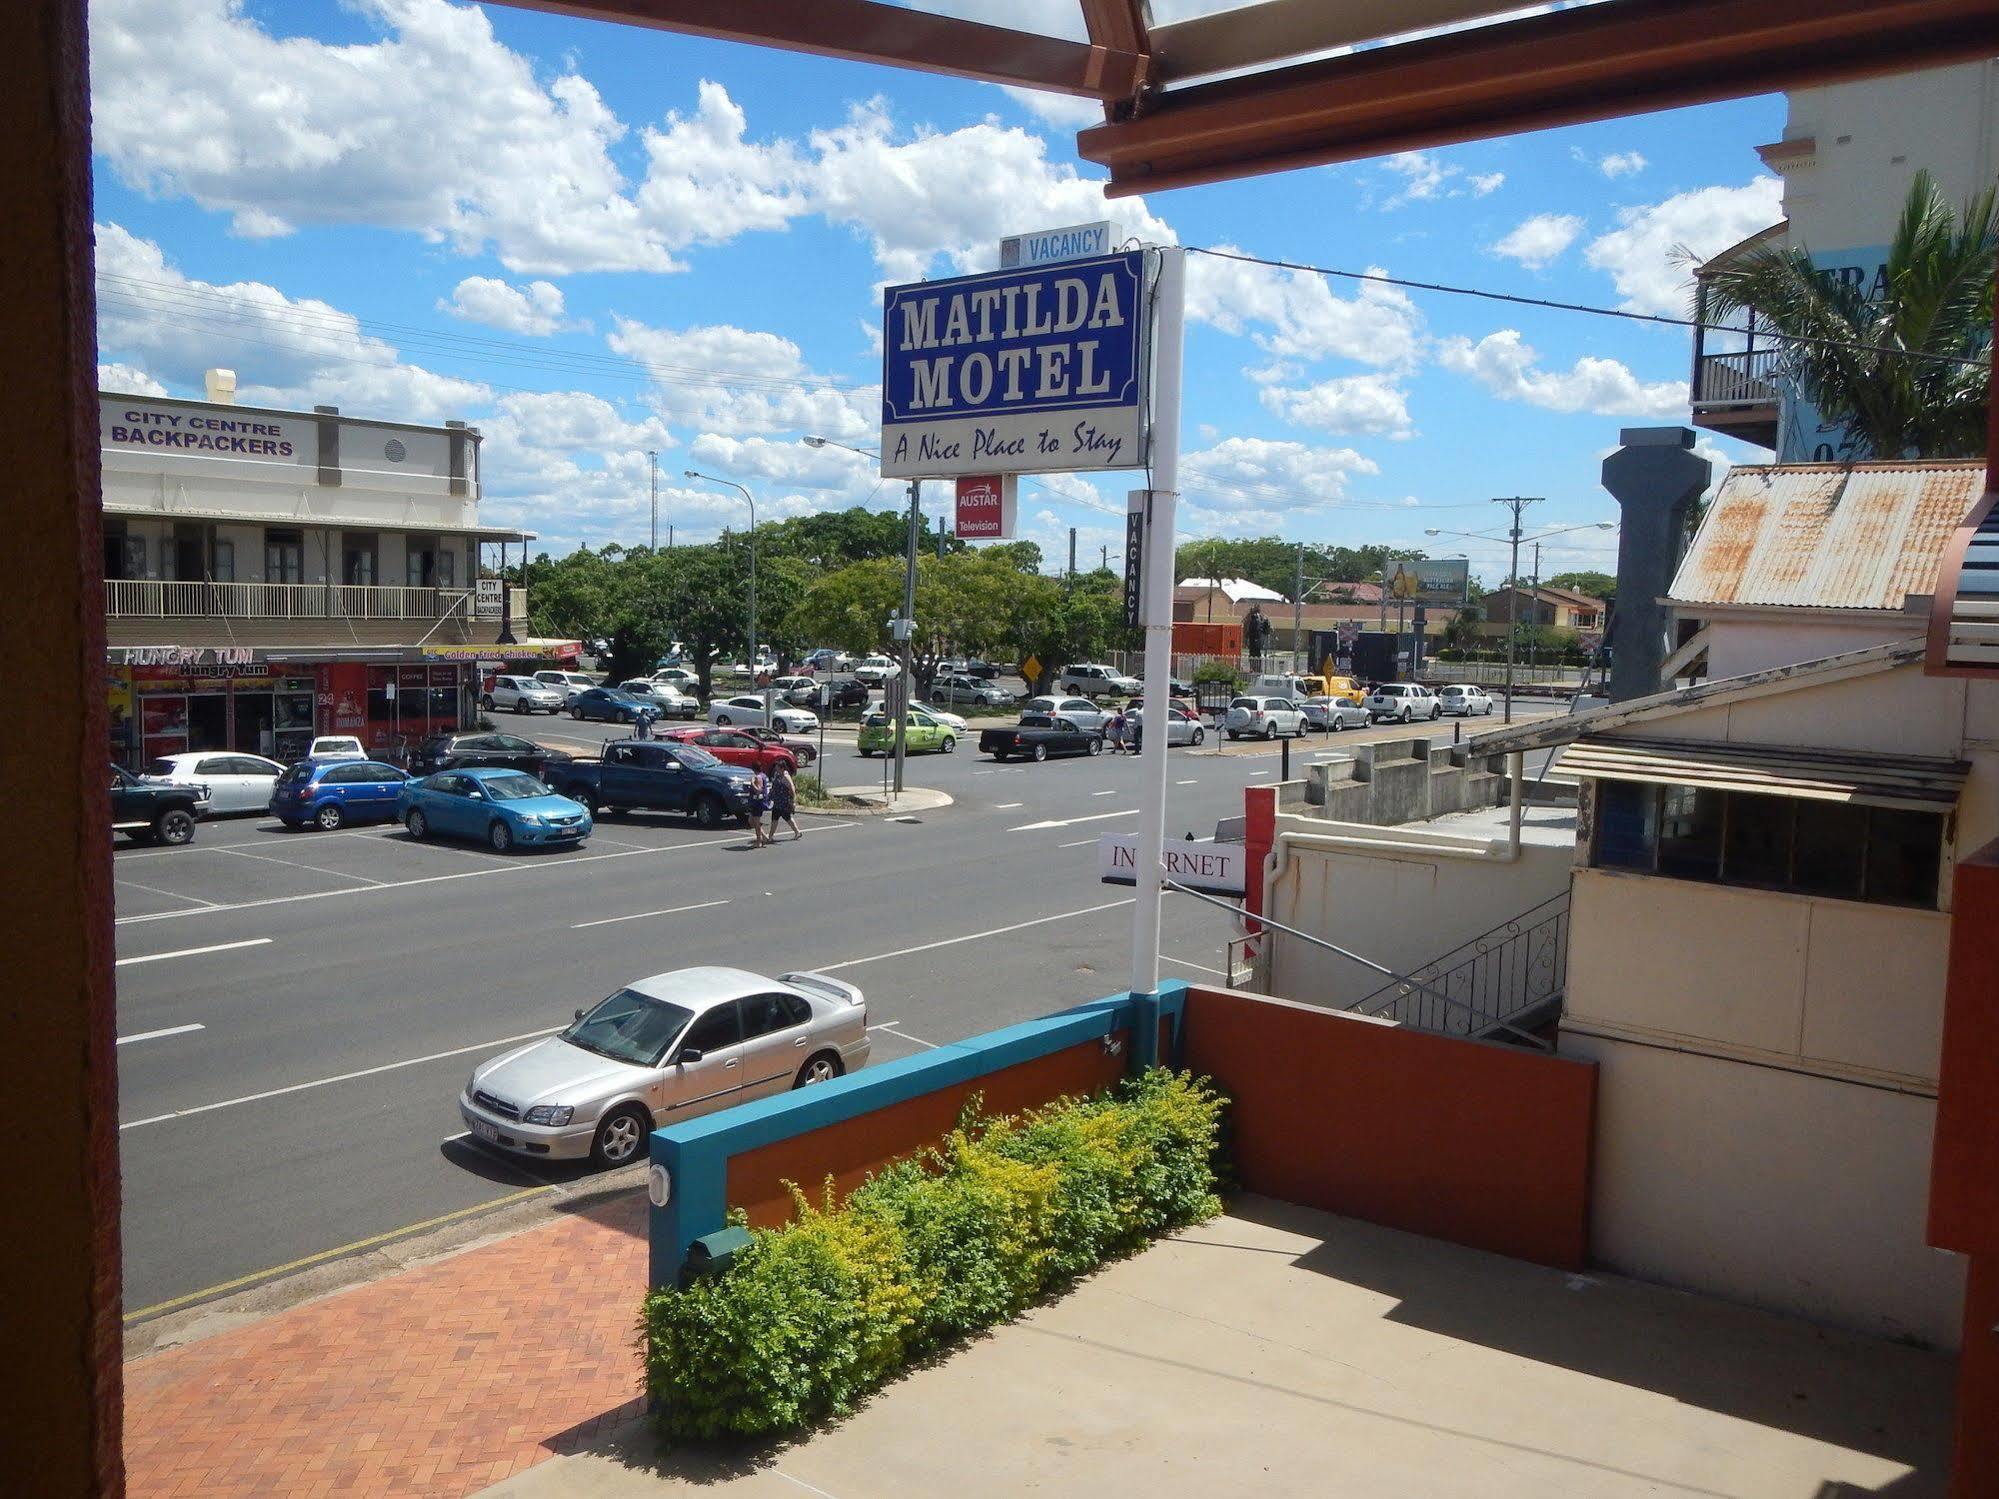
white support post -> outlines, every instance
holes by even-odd
[[[1142,582],[1145,635],[1142,752],[1140,758],[1140,808],[1130,990],[1139,998],[1133,1060],[1143,1067],[1157,1060],[1159,948],[1167,792],[1174,552],[1182,396],[1185,252],[1178,248],[1162,249],[1156,289],[1149,455],[1153,487],[1147,497],[1148,512]]]

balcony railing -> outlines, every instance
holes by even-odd
[[[438,620],[454,616],[470,621],[474,616],[474,593],[471,589],[161,580],[106,580],[106,611],[109,618],[218,617],[260,619]]]
[[[1704,355],[1699,363],[1692,405],[1698,407],[1775,405],[1779,399],[1780,352],[1774,348]]]

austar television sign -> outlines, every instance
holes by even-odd
[[[1143,251],[891,288],[885,294],[882,436],[882,474],[895,477],[946,477],[975,474],[1131,469],[1145,463],[1144,391],[1146,360]]]

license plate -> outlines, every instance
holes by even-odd
[[[478,1120],[471,1121],[474,1134],[485,1140],[497,1143],[500,1137],[499,1132],[494,1126]]]

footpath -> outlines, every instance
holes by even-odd
[[[125,1454],[128,1493],[138,1499],[178,1496],[231,1499],[271,1496],[427,1496],[450,1499],[477,1492],[554,1456],[586,1449],[643,1412],[636,1325],[647,1274],[646,1201],[640,1190],[580,1208],[554,1222],[295,1307],[214,1337],[133,1360],[125,1368]]]

